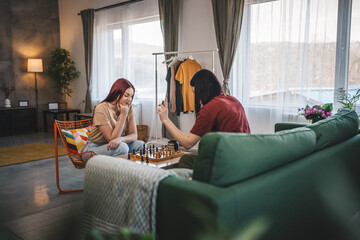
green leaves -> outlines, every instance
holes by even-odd
[[[330,112],[333,110],[333,104],[331,103],[326,103],[328,104],[324,104],[322,107],[322,109],[326,110]]]
[[[60,95],[66,95],[71,96],[72,90],[70,87],[71,82],[79,77],[80,72],[76,69],[74,61],[71,60],[70,52],[68,50],[60,48],[55,48],[51,54],[51,59],[47,71],[47,73],[54,82],[54,87]]]
[[[360,90],[359,88],[353,97],[351,94],[347,93],[347,91],[342,88],[341,88],[336,91],[336,93],[337,101],[344,106],[342,108],[354,109],[354,106],[356,102],[360,99]]]

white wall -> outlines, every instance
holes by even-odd
[[[82,29],[81,17],[77,15],[81,10],[91,8],[97,8],[125,1],[121,0],[59,0],[60,36],[60,46],[70,51],[78,69],[81,73],[80,78],[72,83],[72,89],[74,90],[72,98],[67,100],[69,107],[84,110],[84,104],[82,101],[85,99],[86,89],[83,36]],[[179,50],[208,50],[217,48],[214,26],[211,0],[182,0],[180,12],[180,27]],[[209,53],[191,54],[204,68],[211,70],[212,66],[212,55]],[[181,131],[189,132],[195,120],[194,114],[189,114],[180,118]],[[218,56],[216,53],[215,60],[215,74],[222,82],[222,75]]]
[[[180,25],[179,48],[180,51],[205,50],[210,50],[217,49],[215,30],[213,20],[212,4],[210,0],[183,0],[180,12]],[[191,113],[185,114],[181,113],[179,120],[180,129],[187,134],[189,133],[195,121],[195,113]],[[199,63],[202,67],[207,69],[212,70],[212,53],[195,53],[191,54]],[[214,64],[215,68],[214,72],[220,81],[222,81],[222,74],[218,54],[215,54],[215,60]]]

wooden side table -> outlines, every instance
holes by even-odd
[[[76,113],[75,115],[75,119],[76,121],[79,120],[93,118],[93,113]]]
[[[43,118],[44,130],[46,133],[48,129],[47,126],[47,114],[52,114],[54,119],[58,120],[58,115],[61,114],[66,114],[66,120],[69,121],[70,119],[70,113],[80,113],[80,109],[67,109],[65,110],[44,110],[43,113]]]

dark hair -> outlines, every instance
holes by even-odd
[[[195,73],[190,82],[191,86],[195,87],[195,107],[196,115],[199,111],[200,109],[200,101],[201,99],[203,105],[205,105],[209,102],[215,97],[221,94],[222,93],[222,89],[219,81],[216,77],[211,71],[204,69],[201,70]]]
[[[126,79],[122,78],[118,79],[113,83],[113,84],[108,95],[102,102],[112,102],[117,99],[118,96],[120,96],[119,100],[121,99],[125,92],[128,88],[132,88],[134,91],[132,98],[133,100],[135,93],[135,89],[131,82]]]

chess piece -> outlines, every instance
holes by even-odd
[[[132,159],[130,157],[130,153],[128,153],[128,160]]]
[[[176,153],[179,149],[179,143],[176,141],[174,144],[174,149]]]
[[[149,159],[147,155],[146,158],[146,163],[149,163]]]
[[[141,155],[141,162],[145,161],[144,160],[143,155]]]

